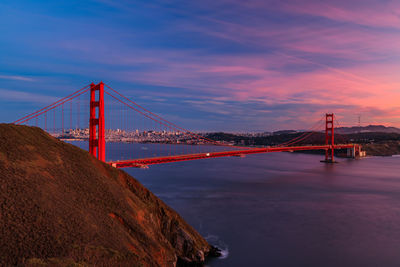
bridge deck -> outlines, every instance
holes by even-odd
[[[107,163],[117,168],[136,167],[145,167],[149,165],[183,161],[202,159],[222,157],[237,156],[243,156],[249,154],[267,153],[276,152],[290,152],[294,151],[315,150],[326,150],[332,147],[329,145],[322,145],[318,146],[304,146],[282,147],[251,148],[247,149],[237,150],[232,151],[212,152],[171,156],[155,157],[149,158],[137,159],[118,161],[111,161]],[[332,146],[334,149],[338,149],[351,148],[355,146],[354,144],[340,144]]]

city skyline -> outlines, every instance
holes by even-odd
[[[334,112],[345,126],[357,125],[360,113],[364,124],[378,124],[400,126],[400,78],[399,74],[400,45],[400,4],[395,1],[311,1],[257,1],[247,2],[227,1],[190,3],[177,1],[162,2],[120,1],[99,0],[82,3],[78,1],[65,1],[54,3],[43,1],[5,1],[0,4],[1,23],[0,100],[1,122],[11,122],[68,94],[90,82],[103,80],[137,102],[169,120],[196,131],[271,131],[283,129],[304,129],[327,112]]]

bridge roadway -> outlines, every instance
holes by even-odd
[[[275,147],[253,148],[238,150],[229,151],[213,152],[208,152],[192,154],[170,156],[154,157],[148,158],[127,160],[117,161],[106,162],[116,168],[138,167],[141,168],[145,168],[149,165],[183,161],[202,159],[223,157],[236,156],[244,156],[248,154],[270,153],[273,152],[288,152],[310,150],[325,150],[330,149],[333,147],[330,145],[321,145],[317,146],[302,146],[280,147]],[[333,149],[338,149],[353,148],[357,145],[353,144],[334,144]]]

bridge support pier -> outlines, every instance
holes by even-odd
[[[328,114],[327,112],[326,117],[325,137],[325,144],[329,146],[329,148],[325,150],[325,160],[320,161],[322,162],[327,163],[337,163],[334,159],[334,114],[332,113]]]
[[[350,158],[356,158],[356,147],[354,146],[351,148],[347,148],[347,157]]]
[[[89,131],[89,153],[100,160],[105,162],[105,130],[104,107],[104,83],[100,81],[100,83],[96,85],[93,83],[91,84],[90,95],[90,108]],[[96,92],[98,92],[98,100],[96,100]]]
[[[361,145],[355,145],[352,147],[347,149],[347,157],[350,158],[358,158],[365,157],[366,155],[365,151],[362,151],[362,149]]]

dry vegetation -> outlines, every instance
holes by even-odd
[[[134,179],[122,171],[113,168],[95,159],[86,152],[72,145],[54,139],[39,128],[4,124],[0,124],[0,250],[0,265],[57,266],[174,266],[177,261],[179,265],[191,262],[202,262],[207,254],[213,253],[212,247],[175,212]]]
[[[400,141],[399,141],[389,140],[391,141],[380,142],[369,144],[365,144],[361,147],[366,151],[367,155],[378,156],[389,156],[396,155],[400,154]]]

